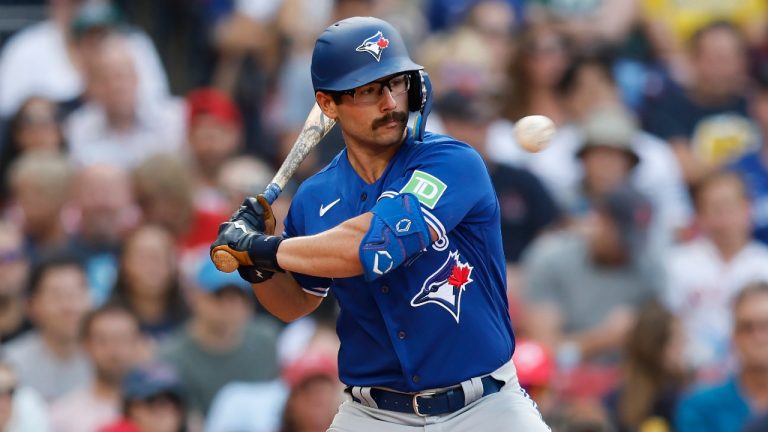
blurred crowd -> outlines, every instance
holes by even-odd
[[[7,0],[0,3],[0,431],[123,432],[308,432],[325,431],[345,395],[336,371],[336,304],[331,294],[312,315],[286,325],[266,313],[239,276],[216,271],[207,256],[218,227],[245,198],[262,191],[294,141],[314,100],[308,67],[315,38],[327,25],[351,15],[373,15],[388,20],[402,33],[415,60],[425,66],[434,84],[434,109],[426,127],[474,145],[486,161],[500,201],[507,268],[509,309],[518,341],[515,358],[520,380],[555,432],[752,432],[768,430],[768,3],[759,0],[137,0]],[[559,127],[548,149],[528,154],[513,141],[514,122],[530,113],[548,115]],[[298,182],[320,169],[344,144],[334,129],[306,161],[274,206],[279,224]]]

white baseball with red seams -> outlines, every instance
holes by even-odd
[[[532,153],[539,152],[547,147],[556,130],[554,122],[549,118],[543,115],[532,115],[521,118],[515,125],[514,132],[514,136],[519,145],[527,151]]]

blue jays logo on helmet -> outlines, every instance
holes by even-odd
[[[459,322],[461,297],[468,284],[472,282],[471,275],[473,268],[468,262],[461,262],[458,250],[450,252],[444,264],[436,271],[424,282],[420,291],[411,301],[411,306],[417,307],[430,303],[434,303],[444,308],[453,316],[457,323]]]
[[[397,30],[386,21],[372,17],[351,17],[335,23],[328,27],[317,39],[312,56],[311,73],[314,91],[345,91],[394,74],[420,70],[424,67],[413,62],[408,53],[405,43]]]
[[[377,62],[380,61],[381,56],[381,52],[389,46],[389,40],[384,37],[382,32],[378,31],[376,34],[364,40],[362,44],[356,48],[356,52],[368,52],[375,58]]]

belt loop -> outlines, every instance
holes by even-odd
[[[374,408],[378,408],[377,404],[371,396],[371,387],[365,387],[353,386],[351,390],[352,395],[357,399],[364,405],[368,407]]]
[[[460,384],[464,393],[464,406],[468,405],[481,398],[483,394],[483,386],[481,378],[476,377],[469,380],[464,381]]]

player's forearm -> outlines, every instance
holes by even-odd
[[[283,321],[290,322],[308,314],[316,309],[322,300],[322,297],[314,296],[303,291],[297,282],[289,274],[277,273],[270,280],[257,284],[252,285],[254,292],[260,303],[272,314]]]
[[[361,275],[363,271],[359,256],[359,247],[371,223],[372,213],[366,213],[347,221],[330,230],[315,235],[291,238],[284,240],[278,249],[277,258],[279,264],[284,270],[321,277],[338,278],[351,277]]]

